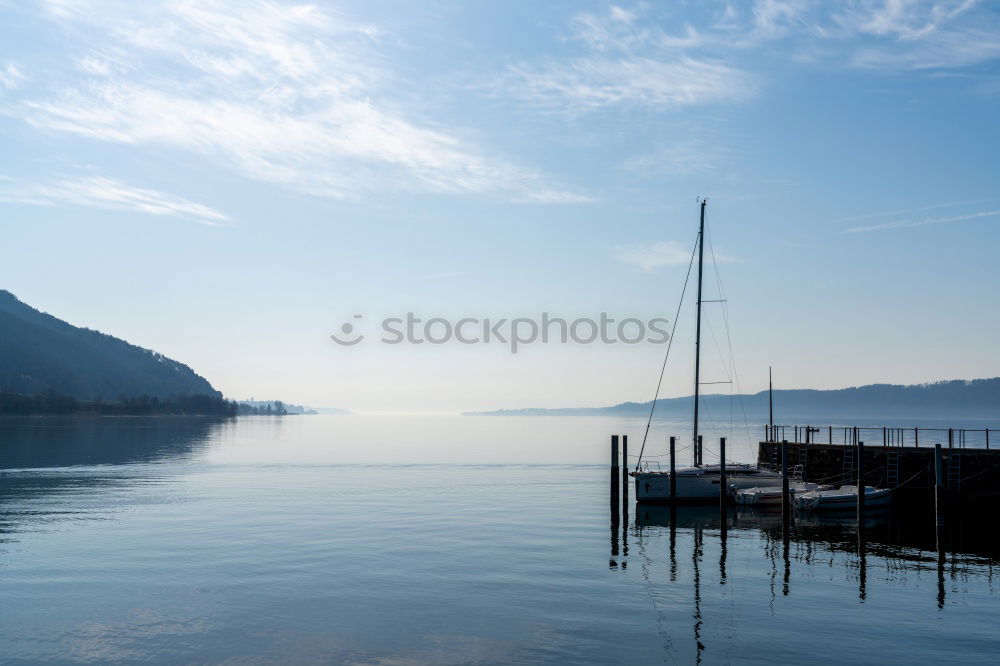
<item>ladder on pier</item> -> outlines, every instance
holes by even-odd
[[[855,448],[849,445],[844,447],[843,452],[842,477],[841,483],[851,483],[856,468],[855,461]]]
[[[805,481],[808,468],[808,463],[809,445],[807,444],[799,449],[798,465],[796,466],[798,470],[798,479]]]
[[[897,451],[889,450],[886,454],[886,465],[885,469],[886,485],[889,488],[894,488],[898,486],[899,482],[899,455]]]
[[[947,481],[949,490],[959,490],[961,485],[961,457],[958,451],[953,449],[949,453],[948,460]]]

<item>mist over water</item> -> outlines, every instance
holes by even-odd
[[[0,633],[0,660],[7,662],[188,662],[259,661],[293,663],[694,663],[823,661],[936,663],[950,661],[960,645],[963,663],[993,663],[1000,644],[995,634],[994,543],[957,536],[939,567],[930,520],[902,523],[873,514],[861,550],[856,526],[850,519],[802,520],[785,546],[775,516],[737,513],[723,540],[717,509],[632,508],[622,527],[610,529],[608,499],[609,434],[627,434],[634,463],[646,421],[587,417],[344,417],[225,418],[0,419],[0,593],[5,601]],[[753,461],[761,428],[740,423],[706,431],[706,463],[718,436],[728,436],[733,460]],[[690,442],[689,423],[679,420],[655,423],[647,445],[647,456],[663,456],[669,434]]]

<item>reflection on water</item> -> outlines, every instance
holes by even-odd
[[[298,418],[282,419],[45,419],[0,421],[0,593],[6,602],[0,629],[0,662],[56,662],[487,663],[785,663],[815,661],[820,654],[855,663],[899,661],[993,663],[997,648],[992,570],[998,552],[989,516],[947,524],[940,553],[928,507],[914,507],[912,514],[870,512],[861,531],[852,517],[799,516],[784,530],[780,515],[703,507],[632,506],[609,526],[606,465],[477,464],[476,451],[459,464],[387,464],[389,457],[414,460],[463,451],[531,428],[531,421]],[[592,446],[604,459],[607,433],[624,429],[587,418],[540,422],[550,448],[541,458]]]
[[[207,417],[100,417],[0,417],[0,469],[26,469],[91,465],[120,465],[153,461],[190,455],[193,450],[209,441],[213,432],[224,424],[226,420]]]
[[[16,531],[18,523],[48,523],[67,518],[83,519],[88,513],[87,504],[72,501],[52,504],[43,512],[36,511],[32,498],[40,495],[76,497],[85,489],[102,490],[107,494],[123,484],[130,486],[157,483],[163,476],[153,467],[140,477],[123,466],[183,459],[192,455],[209,441],[214,430],[222,426],[223,420],[215,418],[170,417],[168,427],[164,427],[165,418],[145,417],[100,418],[67,416],[63,417],[3,417],[0,422],[0,542],[7,540],[3,535]]]
[[[861,522],[851,512],[813,513],[795,512],[786,524],[781,511],[762,511],[733,506],[721,515],[717,507],[646,505],[637,506],[634,529],[641,544],[647,539],[667,536],[668,581],[677,583],[677,533],[688,533],[691,553],[692,610],[691,623],[696,663],[700,663],[706,647],[702,640],[703,625],[701,564],[704,554],[706,533],[717,541],[719,552],[719,585],[726,585],[728,541],[734,529],[738,539],[754,538],[759,545],[760,555],[768,561],[770,584],[769,611],[775,615],[776,578],[781,569],[781,597],[793,595],[799,583],[811,597],[815,592],[815,568],[839,566],[856,580],[858,603],[870,602],[869,567],[875,567],[896,585],[908,585],[907,577],[921,578],[932,568],[936,576],[936,587],[922,599],[909,596],[907,603],[926,608],[932,600],[938,611],[945,608],[949,583],[977,581],[993,594],[993,567],[1000,552],[1000,535],[989,526],[996,507],[983,507],[964,513],[954,510],[948,517],[945,530],[936,541],[934,515],[930,506],[918,504],[904,509],[887,507],[869,509]],[[802,582],[795,582],[794,569],[801,574]],[[961,587],[952,586],[953,592],[962,593]]]

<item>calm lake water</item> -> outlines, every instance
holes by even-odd
[[[861,539],[851,519],[800,519],[784,540],[777,516],[735,512],[724,535],[717,508],[633,508],[621,527],[611,526],[608,503],[608,434],[627,433],[635,454],[645,424],[639,421],[591,418],[293,416],[228,419],[0,419],[0,662],[57,662],[441,664],[544,663],[998,663],[1000,602],[994,583],[994,521],[963,527],[939,560],[929,516],[873,515]],[[759,428],[730,431],[732,457],[751,461]],[[649,454],[662,455],[666,433],[686,435],[685,425],[667,422],[654,429]]]

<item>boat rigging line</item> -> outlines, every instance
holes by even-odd
[[[742,413],[747,436],[747,442],[751,441],[749,422],[747,416],[738,374],[731,336],[728,312],[728,301],[714,251],[714,244],[710,229],[707,234],[713,266],[718,288],[726,334],[732,368],[732,374],[731,378],[735,380],[735,386]]]
[[[659,392],[661,388],[666,366],[674,340],[674,335],[689,281],[694,259],[699,244],[700,234],[700,230],[693,248],[682,291],[673,322],[666,352],[659,376],[641,446],[639,454],[634,471],[638,472],[642,459],[657,401]]]

